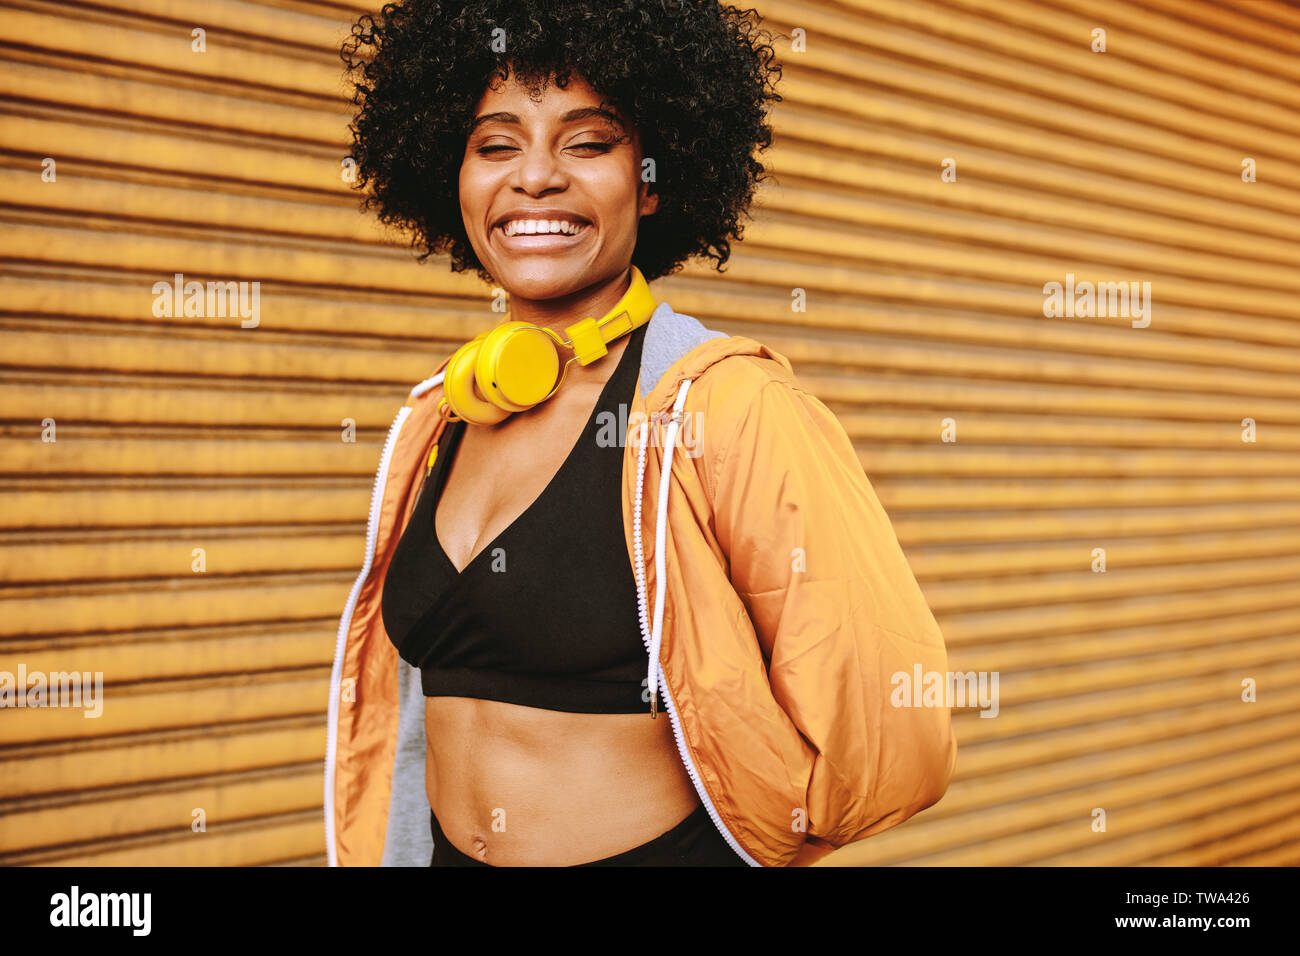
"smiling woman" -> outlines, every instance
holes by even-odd
[[[619,189],[642,187],[660,197],[661,207],[632,234],[635,247],[631,260],[649,281],[673,273],[692,255],[725,263],[765,168],[754,154],[772,143],[766,107],[782,98],[774,90],[780,74],[769,34],[757,28],[757,13],[706,3],[665,0],[549,4],[500,0],[465,3],[413,0],[385,6],[378,17],[361,17],[341,54],[357,78],[353,149],[359,188],[369,186],[366,203],[384,222],[406,229],[421,259],[446,252],[452,271],[476,270],[485,281],[502,281],[479,259],[484,250],[471,240],[471,231],[488,223],[467,219],[458,187],[466,164],[537,162],[544,131],[546,152],[573,172],[590,160],[602,167],[607,154],[626,176]],[[535,110],[544,94],[564,93],[574,78],[583,94],[553,105],[548,122],[564,126],[542,131]],[[629,151],[628,132],[636,136],[636,166]],[[510,89],[516,82],[528,95],[524,103]],[[503,105],[502,95],[522,108]]]
[[[754,340],[713,331],[655,299],[646,284],[700,255],[723,267],[764,168],[753,156],[772,141],[764,112],[778,68],[751,11],[678,0],[571,3],[408,0],[358,22],[343,55],[358,75],[353,153],[370,208],[411,233],[422,260],[437,252],[510,293],[509,319],[456,350],[399,413],[379,464],[366,563],[339,626],[324,792],[331,862],[425,863],[436,865],[779,865],[809,861],[854,838],[899,822],[943,792],[953,755],[946,713],[885,715],[865,694],[888,683],[879,669],[943,668],[943,642],[843,430],[824,406],[799,388],[787,360]],[[701,417],[699,456],[672,456],[682,422]],[[813,573],[791,574],[790,554],[806,549],[817,557]],[[629,422],[618,444],[600,438],[605,419]],[[663,442],[648,435],[650,417],[669,424]],[[879,785],[875,758],[899,761]],[[658,520],[643,528],[643,503]]]

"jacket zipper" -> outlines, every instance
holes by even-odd
[[[691,781],[715,826],[732,849],[750,866],[762,865],[744,851],[722,822],[701,781],[687,749],[676,708],[666,681],[655,679],[660,670],[658,656],[662,626],[665,582],[664,556],[667,513],[666,509],[676,431],[682,420],[685,397],[692,380],[686,379],[682,383],[675,401],[665,440],[666,450],[661,468],[656,529],[656,601],[653,634],[649,628],[641,530],[641,507],[643,499],[645,456],[648,433],[648,422],[641,422],[638,448],[637,495],[634,507],[634,532],[635,571],[642,638],[649,656],[647,687],[651,696],[651,714],[655,711],[658,690],[662,689],[680,757]]]
[[[334,824],[334,795],[335,763],[342,670],[346,639],[361,589],[371,570],[377,538],[378,520],[392,452],[399,430],[413,408],[404,404],[399,410],[388,432],[375,478],[367,523],[366,549],[361,570],[350,592],[339,626],[330,685],[325,764],[324,810],[328,866],[337,866]]]

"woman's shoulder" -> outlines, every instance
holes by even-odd
[[[764,389],[771,387],[803,390],[790,362],[785,356],[754,338],[738,335],[726,337],[725,343],[719,342],[710,361],[695,374],[687,399],[687,407],[707,409],[711,418],[722,419],[742,415],[750,411]]]

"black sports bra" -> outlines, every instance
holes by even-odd
[[[632,403],[646,324],[633,331],[580,436],[553,479],[526,511],[472,559],[459,575],[436,538],[434,515],[466,422],[446,425],[437,454],[386,574],[381,602],[384,625],[401,658],[420,670],[424,695],[477,698],[576,713],[638,713],[650,710],[646,687],[647,651],[641,635],[636,587],[622,521],[622,443],[620,403]]]

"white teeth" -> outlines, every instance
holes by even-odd
[[[583,225],[566,221],[550,220],[516,220],[506,222],[502,227],[506,236],[511,237],[517,235],[552,234],[575,235],[583,228]]]

